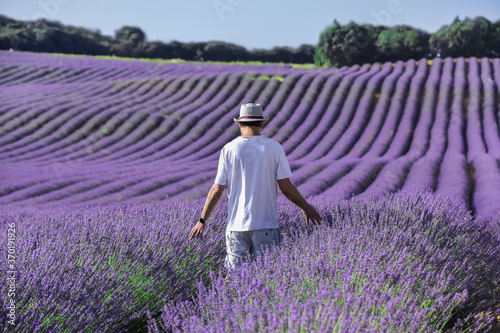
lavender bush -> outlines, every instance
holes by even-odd
[[[230,274],[228,283],[223,274],[211,274],[211,286],[200,285],[195,299],[186,301],[169,302],[164,306],[160,317],[155,319],[150,313],[149,332],[170,331],[203,332],[254,331],[273,332],[283,331],[296,332],[387,332],[392,331],[431,332],[474,328],[479,329],[489,328],[490,322],[475,319],[474,315],[494,305],[493,301],[499,299],[499,248],[488,232],[478,226],[467,212],[456,205],[428,194],[397,194],[378,200],[354,200],[349,203],[334,203],[318,199],[323,215],[327,217],[328,223],[318,228],[310,229],[300,226],[300,215],[288,215],[283,227],[286,235],[281,248],[274,248],[262,257],[243,266],[241,270]]]
[[[187,235],[203,206],[201,201],[186,204],[175,202],[135,205],[116,204],[101,207],[26,209],[12,207],[10,212],[2,211],[2,225],[15,222],[19,231],[17,249],[20,262],[17,278],[19,288],[15,332],[103,332],[107,331],[130,332],[145,329],[148,312],[150,330],[157,328],[203,332],[213,326],[217,332],[238,324],[244,331],[252,327],[270,331],[283,329],[323,331],[328,330],[352,331],[357,327],[360,331],[440,330],[454,325],[487,327],[488,322],[474,322],[474,316],[494,308],[492,301],[498,300],[499,243],[462,208],[429,194],[398,194],[380,199],[355,199],[350,202],[332,202],[329,197],[317,197],[313,201],[325,219],[323,227],[315,228],[306,226],[300,211],[287,201],[279,201],[279,212],[284,244],[279,251],[274,250],[230,276],[230,284],[223,281],[226,273],[222,269],[226,212],[225,201],[216,210],[203,241],[187,241]],[[6,330],[12,331],[2,314],[1,321]],[[5,301],[6,294],[1,294],[1,302]]]
[[[3,332],[124,332],[127,325],[135,329],[131,323],[139,321],[148,309],[152,311],[159,308],[164,301],[190,299],[199,279],[208,280],[208,272],[218,270],[225,252],[223,230],[220,223],[211,224],[203,243],[187,242],[190,228],[201,210],[201,203],[184,204],[174,202],[167,204],[99,207],[42,209],[14,209],[10,212],[2,211],[1,217],[2,227],[5,231],[7,223],[15,223],[18,231],[17,240],[18,273],[16,278],[18,289],[16,293],[17,318],[15,326],[8,325],[6,315],[3,311],[0,320]],[[215,221],[224,221],[219,209],[214,215]],[[0,303],[4,304],[7,294],[1,292]],[[1,238],[3,245],[7,234],[2,233]]]

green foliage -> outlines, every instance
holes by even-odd
[[[315,52],[315,62],[316,66],[333,66],[337,67],[354,65],[355,64],[370,63],[375,61],[376,49],[375,43],[378,38],[379,28],[371,25],[358,25],[353,22],[343,26],[335,20],[333,25],[320,34],[320,39]]]
[[[492,24],[491,31],[491,39],[492,37],[491,46],[491,51],[494,57],[499,57],[500,55],[500,20],[499,20]]]
[[[145,34],[140,28],[136,27],[127,26],[123,26],[123,27],[115,31],[115,39],[123,43],[131,43],[135,45],[145,41],[146,40],[146,36]]]
[[[500,21],[492,23],[482,16],[461,21],[457,16],[452,24],[444,26],[433,34],[429,34],[423,31],[407,25],[400,25],[392,27],[365,25],[358,25],[352,22],[346,25],[342,25],[336,20],[320,34],[319,42],[316,48],[314,57],[315,65],[319,67],[337,67],[376,62],[392,62],[403,60],[439,57],[498,57],[500,53]]]
[[[498,46],[498,27],[483,17],[477,17],[473,19],[466,18],[461,22],[457,17],[451,25],[446,25],[442,27],[432,35],[429,41],[431,50],[434,55],[441,57],[491,57],[498,56],[500,50]]]
[[[416,29],[406,25],[399,25],[382,31],[379,35],[376,44],[378,52],[378,60],[383,62],[387,61],[400,60],[418,59],[429,56],[430,52],[429,43],[429,35],[421,30]]]
[[[85,54],[93,55],[108,54],[109,50],[104,43],[111,43],[113,39],[105,36],[101,36],[100,32],[62,24],[58,22],[50,21],[43,19],[35,21],[16,21],[0,15],[0,21],[2,28],[0,31],[0,49],[8,49],[37,52],[45,52],[76,53],[80,50],[85,50]]]
[[[234,44],[215,41],[207,43],[201,52],[198,53],[200,57],[204,60],[215,61],[233,61],[235,60],[240,61],[244,61],[249,58],[249,54],[247,50],[243,47]]]
[[[315,46],[309,45],[304,44],[295,49],[288,47],[275,47],[270,50],[260,49],[255,49],[251,51],[251,59],[256,61],[268,63],[292,63],[301,64],[312,63],[314,55],[315,50]]]

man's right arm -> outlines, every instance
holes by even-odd
[[[291,182],[289,178],[284,178],[286,179],[277,180],[279,187],[282,192],[287,198],[301,209],[306,218],[306,222],[308,225],[310,220],[312,224],[318,225],[321,224],[321,218],[313,206],[310,205],[303,197],[295,186]]]
[[[225,190],[225,185],[221,185],[214,183],[207,196],[201,216],[202,220],[208,220],[221,198],[223,194],[224,188]],[[189,239],[197,238],[202,239],[206,224],[198,222],[195,226],[191,231],[189,235]]]

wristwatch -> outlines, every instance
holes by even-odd
[[[203,224],[204,224],[207,222],[202,218],[200,216],[199,222]]]

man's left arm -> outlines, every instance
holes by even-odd
[[[287,198],[301,209],[306,219],[306,224],[309,224],[309,220],[314,225],[320,225],[322,220],[321,216],[318,213],[314,207],[308,203],[306,199],[302,196],[298,190],[291,182],[289,178],[277,180],[279,188],[282,192]]]
[[[225,185],[221,185],[214,183],[207,196],[201,216],[204,221],[208,220],[221,198],[225,189]],[[203,239],[203,235],[206,225],[205,223],[198,222],[195,226],[191,231],[189,235],[189,240],[194,238]]]

